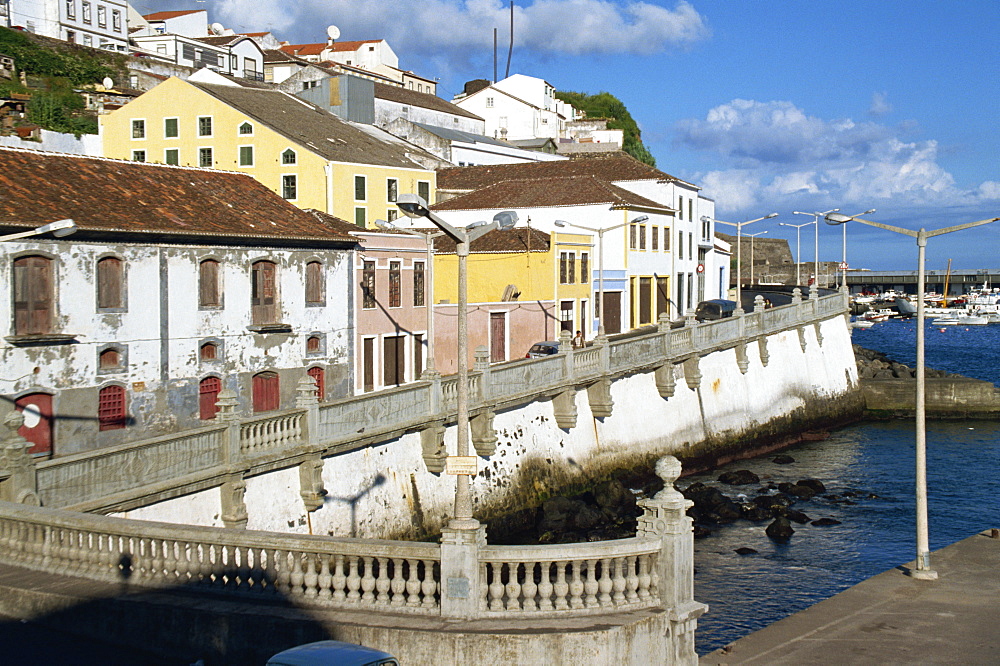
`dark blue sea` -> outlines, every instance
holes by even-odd
[[[793,524],[796,532],[786,544],[775,543],[763,533],[767,523],[754,524],[742,520],[695,541],[695,598],[711,608],[698,622],[697,651],[703,655],[877,574],[915,559],[914,468],[914,424],[908,421],[864,422],[832,432],[828,439],[802,444],[787,451],[796,461],[784,466],[771,462],[772,455],[731,464],[709,473],[681,479],[679,487],[697,481],[714,484],[731,496],[740,493],[740,487],[723,486],[715,481],[723,470],[751,469],[766,482],[795,481],[817,477],[838,500],[816,498],[794,505],[812,519],[833,518],[842,524],[825,527]],[[927,436],[930,546],[933,551],[988,528],[1000,526],[1000,421],[928,421]],[[1000,325],[936,328],[927,325],[926,366],[990,381],[1000,386]],[[912,367],[915,363],[915,321],[889,321],[853,333],[853,341]],[[759,553],[742,556],[734,552],[737,547],[753,547]]]

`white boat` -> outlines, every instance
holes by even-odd
[[[937,317],[930,322],[934,326],[952,326],[985,325],[989,322],[986,317],[982,316],[961,314]]]
[[[870,328],[874,326],[876,322],[874,321],[861,318],[853,321],[851,325],[855,328],[865,329]]]

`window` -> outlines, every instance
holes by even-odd
[[[670,245],[671,235],[669,227],[664,227],[663,232],[663,251],[670,251]]]
[[[296,152],[291,149],[287,149],[281,153],[281,160],[282,164],[287,165],[294,165],[297,163],[297,159]]]
[[[571,252],[560,252],[560,284],[575,284],[575,253]]]
[[[494,98],[492,97],[487,97],[486,100],[486,108],[493,108],[494,106]]]
[[[684,218],[684,200],[683,196],[679,196],[678,199],[677,215],[678,219],[683,220]]]
[[[83,37],[83,44],[86,46],[91,46],[93,41],[92,36],[89,34],[84,34]]]
[[[213,167],[213,149],[209,147],[205,148],[199,148],[199,167]]]
[[[658,227],[652,226],[650,230],[651,232],[651,250],[656,251],[658,250]]]
[[[179,149],[172,148],[170,149],[165,149],[164,154],[164,162],[169,165],[179,165]]]
[[[282,175],[282,184],[281,188],[282,197],[287,200],[293,200],[297,199],[297,175]]]
[[[633,250],[637,249],[637,225],[631,224],[629,228],[630,234],[629,249]]]
[[[146,150],[132,150],[132,161],[142,162],[146,161]]]
[[[219,348],[217,344],[212,342],[205,342],[199,348],[199,359],[202,361],[213,361],[219,359]]]
[[[217,404],[218,400],[218,396],[221,391],[221,380],[217,377],[206,377],[199,382],[199,418],[202,420],[210,420],[215,419],[218,409]]]
[[[693,204],[693,198],[689,198],[688,201],[688,219],[693,221],[694,219]]]
[[[639,250],[646,250],[646,225],[639,225]]]
[[[321,400],[323,400],[325,396],[325,370],[321,367],[312,367],[307,371],[307,375],[314,380],[317,387],[316,396]]]
[[[574,328],[574,301],[570,300],[560,301],[560,331],[567,331],[573,334]]]
[[[688,257],[692,259],[694,258],[693,249],[693,233],[689,231],[688,236]]]
[[[145,139],[145,119],[133,119],[131,125],[132,123],[132,139]]]
[[[121,363],[120,358],[120,352],[116,349],[106,349],[100,352],[98,360],[98,366],[99,370],[108,370],[120,368]]]
[[[115,257],[105,257],[97,262],[97,309],[124,309],[124,264],[122,260]]]
[[[252,124],[248,122],[244,122],[239,126],[238,131],[240,135],[253,135],[253,128]]]
[[[358,226],[363,228],[366,227],[366,209],[363,207],[357,207],[355,210],[355,224]]]
[[[66,41],[70,43],[76,43],[76,31],[70,30],[66,30]],[[132,85],[131,88],[135,88],[138,86]]]
[[[397,261],[389,261],[389,307],[401,307],[401,262]]]
[[[678,236],[677,246],[678,252],[678,259],[684,259],[684,252],[683,233],[679,231]]]
[[[207,259],[200,262],[199,267],[199,307],[206,308],[212,308],[221,307],[220,270],[220,265],[218,261],[211,259]]]
[[[125,388],[121,386],[113,385],[100,389],[98,397],[98,414],[99,430],[101,431],[126,428]]]
[[[362,281],[363,303],[363,308],[368,309],[373,309],[376,305],[376,288],[375,261],[365,261],[363,265]]]
[[[97,10],[98,26],[102,28],[106,28],[107,22],[107,8],[103,5],[98,5]]]
[[[178,118],[164,118],[164,138],[176,138],[179,136],[178,125]]]
[[[589,253],[583,252],[580,256],[580,284],[588,284],[590,280],[589,257]]]
[[[252,266],[252,292],[251,296],[252,316],[252,322],[256,325],[277,323],[276,265],[269,261],[257,261]]]
[[[68,19],[76,19],[76,4],[75,0],[66,0],[66,13]]]
[[[113,31],[118,32],[122,32],[121,12],[118,10],[112,10],[112,27]]]
[[[320,336],[316,335],[312,335],[307,338],[306,343],[306,353],[310,355],[322,353],[322,340]]]
[[[398,196],[398,180],[394,178],[389,178],[391,179],[387,179],[387,201],[391,203],[396,203]]]
[[[324,279],[323,264],[319,261],[311,261],[306,264],[305,278],[305,300],[307,305],[321,305],[325,304],[324,291]]]
[[[194,45],[186,43],[182,43],[182,55],[183,59],[192,61],[196,59],[197,54]]]
[[[425,304],[425,266],[424,262],[413,262],[413,305],[416,307],[423,307]]]
[[[427,181],[418,181],[417,186],[418,194],[423,200],[429,204],[431,203],[430,198],[430,183]]]
[[[277,374],[273,372],[263,372],[252,377],[252,393],[253,413],[277,410],[280,404],[279,382],[279,378]]]
[[[366,176],[355,176],[354,181],[354,196],[355,200],[360,201],[366,200]]]
[[[14,327],[15,335],[39,335],[51,333],[54,302],[54,289],[52,260],[41,256],[27,256],[16,259],[13,264],[14,312]]]
[[[239,166],[244,167],[252,167],[254,164],[254,150],[253,146],[239,146]]]
[[[89,24],[92,22],[91,7],[91,3],[86,0],[84,0],[82,4],[82,18],[83,22]],[[89,35],[85,35],[85,42],[89,42]]]
[[[391,222],[397,219],[398,215],[398,211],[395,207],[387,210],[387,220]]]
[[[210,117],[198,117],[198,136],[205,137],[212,136],[213,132],[212,121],[214,120]]]

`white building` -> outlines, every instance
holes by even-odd
[[[557,139],[565,136],[565,123],[580,117],[578,112],[570,105],[555,98],[555,89],[543,79],[517,74],[491,84],[486,80],[467,84],[464,93],[453,98],[453,103],[483,118],[486,124],[486,134],[495,138],[510,140],[545,138]]]
[[[0,1],[0,19],[6,27],[19,27],[34,33],[86,46],[124,52],[128,50],[128,4],[126,0],[7,0],[6,4]]]

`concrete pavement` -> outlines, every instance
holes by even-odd
[[[702,666],[746,664],[776,665],[841,664],[1000,664],[1000,534],[994,530],[975,535],[931,554],[931,565],[940,577],[934,581],[915,580],[904,573],[913,563],[885,572],[701,658]]]

